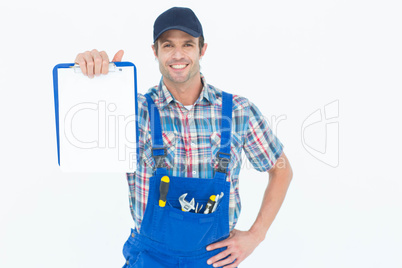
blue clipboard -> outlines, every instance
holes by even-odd
[[[138,151],[138,123],[136,119],[138,115],[136,66],[130,62],[111,62],[109,66],[109,74],[90,79],[82,74],[79,66],[72,63],[57,64],[53,69],[54,100],[58,164],[63,171],[72,172],[131,172],[136,167]],[[128,135],[135,139],[121,138],[122,126],[124,130],[131,129]],[[130,166],[123,164],[123,161],[130,162]],[[95,128],[97,120],[97,134]]]

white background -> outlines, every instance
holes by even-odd
[[[402,191],[399,153],[401,149],[400,100],[402,60],[401,7],[399,1],[222,1],[37,1],[2,1],[0,5],[0,41],[2,61],[0,72],[1,103],[0,236],[0,267],[121,267],[124,262],[121,250],[133,224],[128,205],[126,174],[61,173],[57,161],[52,79],[52,68],[59,63],[73,61],[79,52],[95,48],[107,51],[111,57],[120,49],[125,49],[125,60],[134,62],[138,69],[138,84],[140,93],[159,82],[160,76],[151,48],[153,23],[158,14],[173,6],[188,6],[194,10],[203,24],[208,50],[202,62],[202,70],[208,82],[224,90],[246,96],[257,105],[268,119],[281,116],[287,118],[273,126],[293,167],[294,177],[286,199],[265,240],[240,267],[402,267],[400,255],[402,248]],[[301,137],[303,123],[312,113],[335,101],[339,104],[339,116],[334,119],[339,125],[339,136],[328,143],[339,140],[339,151],[331,152],[332,161],[340,160],[334,168],[312,156],[303,144],[307,143],[318,150],[325,150],[326,135],[324,122],[306,130],[304,142]],[[241,173],[241,195],[244,207],[237,228],[247,231],[256,217],[268,176],[245,167]]]

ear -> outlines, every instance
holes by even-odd
[[[204,45],[200,52],[200,58],[203,57],[206,51],[207,47],[208,44],[206,43],[204,43]]]
[[[155,51],[155,46],[153,45],[151,45],[153,52],[155,57],[158,58],[156,50]]]

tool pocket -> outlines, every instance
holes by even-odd
[[[197,197],[195,204],[194,203],[195,208],[199,211],[198,213],[203,215],[207,206],[208,200],[206,199],[198,199]],[[181,210],[181,205],[178,199],[167,199],[167,207],[168,205],[171,207]],[[213,213],[212,211],[208,214],[215,213],[217,209],[220,205],[220,202],[219,202],[216,207],[214,212]],[[196,213],[194,208],[194,210],[191,210],[187,213]],[[195,205],[198,204],[198,206]],[[192,198],[187,198],[190,199]],[[211,210],[213,209],[212,207]]]
[[[220,217],[220,210],[219,206],[214,213],[207,214],[186,212],[170,206],[160,207],[158,205],[154,205],[153,229],[152,233],[153,239],[166,244],[171,248],[175,250],[188,251],[200,250],[216,240],[217,236],[217,225]]]
[[[150,177],[150,193],[140,232],[151,239],[166,245],[172,249],[180,251],[194,251],[204,249],[208,245],[229,234],[228,200],[229,196],[230,183],[223,180],[190,178],[170,176],[169,190],[167,196],[167,204],[163,207],[159,207],[159,192],[160,182],[163,175]],[[218,194],[224,192],[224,198],[218,205],[214,212],[208,214],[198,213],[188,212],[182,211],[178,199],[184,193],[188,193],[188,198],[194,199],[205,207],[207,202],[212,194]]]

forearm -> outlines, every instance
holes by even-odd
[[[224,266],[229,268],[237,267],[243,260],[249,256],[258,245],[259,243],[263,241],[269,228],[276,216],[283,202],[292,177],[292,171],[289,163],[284,153],[283,153],[274,166],[269,172],[269,182],[265,192],[261,208],[255,222],[249,231],[240,231],[234,228],[231,232],[229,238],[215,243],[208,246],[206,250],[210,251],[219,248],[227,247],[227,249],[214,256],[207,261],[208,264],[214,264],[214,267],[220,267]],[[233,263],[227,266],[226,264]]]
[[[293,175],[292,170],[289,163],[284,154],[283,154],[277,163],[281,163],[275,166],[275,169],[269,172],[269,182],[265,191],[261,207],[255,222],[250,229],[250,232],[254,233],[261,243],[265,238],[266,234],[268,230],[275,218],[284,200]],[[280,159],[284,162],[279,162]]]

